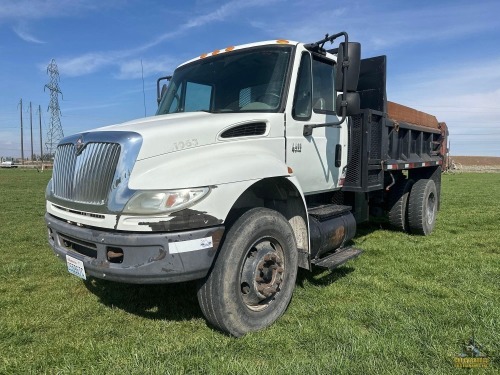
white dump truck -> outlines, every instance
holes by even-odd
[[[426,236],[433,230],[439,205],[441,168],[447,131],[433,116],[386,101],[386,56],[361,59],[361,44],[349,42],[347,33],[342,32],[309,44],[277,40],[230,47],[202,55],[179,66],[172,76],[158,79],[158,110],[154,116],[84,132],[64,138],[56,149],[52,178],[46,189],[46,218],[49,242],[58,257],[66,263],[70,272],[84,279],[91,277],[127,283],[170,283],[198,280],[198,300],[203,313],[211,325],[236,337],[269,326],[285,312],[294,290],[298,267],[310,270],[316,267],[332,269],[357,256],[361,251],[349,245],[358,224],[368,220],[370,216],[387,214],[389,223],[397,229]],[[163,78],[169,79],[168,86],[160,87]]]

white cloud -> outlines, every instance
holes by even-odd
[[[9,0],[0,0],[0,20],[6,20],[11,19],[15,20],[38,19],[50,18],[68,16],[77,14],[83,11],[94,11],[99,9],[112,7],[125,2],[120,0],[108,0],[104,2],[97,0]]]
[[[93,73],[104,67],[115,63],[115,56],[113,54],[95,53],[89,53],[73,58],[63,58],[57,60],[58,67],[61,74],[74,77]],[[41,66],[41,68],[46,69]]]
[[[248,8],[257,7],[274,3],[283,0],[235,0],[227,3],[208,13],[192,17],[182,24],[174,31],[167,32],[163,34],[151,41],[130,51],[130,52],[137,53],[151,48],[167,40],[169,40],[182,34],[191,29],[201,27],[205,25],[219,21],[223,21],[232,15]]]
[[[500,55],[499,57],[481,61],[466,61],[446,62],[446,64],[433,65],[432,69],[400,75],[394,78],[390,87],[393,94],[403,97],[418,98],[434,101],[436,97],[440,97],[449,104],[455,103],[457,97],[461,97],[470,100],[470,95],[484,94],[486,93],[491,94],[499,91],[500,83],[500,71],[498,67],[500,64]],[[500,108],[499,101],[495,103],[494,99],[487,99],[486,97],[478,101],[471,101],[468,106],[463,109],[467,110],[472,107],[482,107],[486,106]]]
[[[107,103],[103,104],[101,103],[82,106],[70,107],[64,109],[65,113],[70,112],[75,112],[84,111],[86,112],[90,110],[94,110],[99,109],[112,107],[120,105],[120,103],[116,102],[114,103]]]
[[[477,61],[468,61],[438,66],[434,66],[432,70],[416,73],[403,75],[396,77],[388,88],[388,99],[435,115],[439,121],[445,121],[449,128],[453,155],[500,155],[500,73],[498,69],[500,58],[483,61],[478,65]],[[480,69],[475,68],[480,65]]]
[[[123,62],[119,64],[119,72],[116,77],[119,79],[137,79],[142,77],[142,73],[145,77],[162,74],[172,73],[178,64],[179,63],[167,56],[159,56],[152,60],[143,59],[141,64],[141,59],[134,59]]]
[[[32,43],[40,44],[44,44],[45,42],[41,40],[34,36],[26,30],[25,26],[19,25],[15,27],[14,26],[13,30],[16,34],[18,37],[27,42]]]
[[[417,6],[411,2],[400,2],[393,4],[380,4],[380,2],[332,0],[316,0],[318,1],[291,2],[287,11],[281,12],[275,9],[271,10],[273,19],[270,23],[269,16],[252,22],[253,26],[269,33],[271,37],[278,36],[306,42],[318,40],[327,32],[332,33],[344,30],[349,32],[351,39],[362,42],[365,52],[385,51],[389,48],[414,43],[443,41],[462,38],[464,42],[472,39],[476,33],[498,28],[498,15],[500,7],[496,1],[457,1]],[[311,17],[306,17],[305,14],[315,14]]]
[[[116,77],[122,79],[140,77],[140,59],[134,58],[139,54],[166,41],[178,36],[193,28],[198,28],[210,23],[221,21],[240,11],[247,8],[260,6],[282,0],[235,0],[221,6],[209,13],[192,17],[178,27],[177,30],[167,32],[152,40],[138,47],[126,50],[121,50],[106,52],[90,52],[83,55],[72,58],[66,58],[58,59],[58,65],[62,74],[73,76],[78,76],[93,73],[107,66],[119,66],[119,72]],[[145,76],[167,71],[172,71],[172,64],[173,60],[167,58],[167,61],[151,62],[147,62],[143,61]]]

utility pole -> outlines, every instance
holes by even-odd
[[[43,171],[43,156],[42,137],[42,132],[41,113],[41,107],[39,104],[38,108],[39,122],[39,127],[40,145],[40,160],[42,168]]]
[[[32,162],[34,158],[33,149],[33,129],[32,112],[32,103],[30,100],[30,122],[31,140],[31,160]]]
[[[21,162],[24,166],[24,154],[23,135],[23,122],[22,103],[22,97],[20,100],[20,116],[21,134]]]

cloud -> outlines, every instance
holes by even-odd
[[[266,10],[267,16],[252,21],[253,25],[273,37],[278,36],[306,42],[320,39],[327,32],[332,33],[344,30],[350,33],[351,40],[362,41],[365,51],[378,51],[407,44],[426,42],[433,43],[461,38],[465,41],[482,31],[498,29],[498,14],[500,10],[499,2],[491,1],[472,2],[459,0],[443,3],[423,3],[417,7],[413,2],[382,3],[363,0],[357,2],[342,0],[317,0],[313,2],[309,1],[291,2],[285,12],[275,9]],[[316,17],[305,17],[306,14],[321,14]]]
[[[73,77],[80,76],[93,73],[107,66],[115,64],[117,58],[121,58],[119,54],[93,53],[89,53],[73,58],[62,58],[57,60],[58,67],[61,74]],[[40,65],[40,69],[46,69],[45,65]]]
[[[223,21],[232,15],[246,8],[258,7],[271,4],[283,0],[235,0],[227,3],[208,13],[192,17],[179,26],[176,30],[169,32],[163,34],[149,42],[146,43],[130,51],[130,52],[137,53],[147,50],[158,45],[163,42],[174,38],[185,33],[187,31],[194,28],[198,28],[211,23]]]
[[[24,26],[19,25],[15,27],[14,26],[13,30],[16,34],[18,37],[27,42],[32,43],[41,44],[45,44],[45,42],[39,39],[32,35],[26,30]]]
[[[90,53],[74,58],[56,60],[60,74],[72,77],[76,77],[94,73],[107,67],[113,67],[118,69],[118,73],[114,77],[123,80],[128,79],[136,79],[141,78],[144,73],[145,77],[161,74],[172,73],[179,63],[178,61],[167,56],[155,56],[154,60],[146,59],[142,59],[142,68],[140,58],[130,58],[128,53],[118,51],[113,53]],[[46,65],[40,64],[40,69],[46,69]]]
[[[137,79],[142,77],[143,71],[145,77],[162,74],[172,73],[174,69],[179,63],[168,56],[159,56],[152,60],[143,59],[141,64],[141,59],[134,59],[122,62],[119,65],[119,72],[116,77],[119,79]]]
[[[395,77],[391,85],[391,89],[396,95],[434,99],[438,95],[451,103],[457,96],[469,98],[472,92],[477,93],[487,93],[496,92],[500,86],[500,71],[498,67],[500,64],[500,56],[479,62],[474,60],[470,61],[463,60],[431,65],[433,66],[425,70],[405,74],[401,74]],[[471,107],[484,107],[484,99],[480,102],[474,102],[475,105],[469,104],[465,110]],[[498,103],[492,106],[488,99],[488,106],[500,109]]]
[[[418,73],[406,74],[396,77],[388,89],[388,99],[435,115],[439,121],[445,121],[449,128],[453,155],[500,155],[500,149],[500,88],[500,72],[498,68],[500,61],[500,57],[480,62],[481,69],[475,69],[477,61],[465,61],[434,66],[432,69]]]
[[[65,113],[70,112],[76,112],[83,111],[88,113],[88,111],[93,110],[112,107],[120,105],[120,103],[116,102],[112,103],[107,103],[103,104],[101,103],[82,106],[70,107],[64,109]]]
[[[90,52],[83,55],[71,58],[62,58],[57,59],[61,74],[72,76],[79,76],[93,73],[108,66],[119,66],[119,72],[117,78],[123,79],[140,77],[140,60],[134,57],[166,41],[183,34],[191,29],[201,27],[210,23],[222,21],[234,14],[250,7],[257,7],[281,0],[236,0],[225,4],[210,12],[205,14],[192,17],[179,26],[176,30],[167,32],[152,40],[140,46],[130,49],[105,52]],[[172,71],[172,59],[167,58],[167,62],[147,62],[143,61],[145,76],[155,74],[159,72]]]
[[[127,1],[115,0],[108,0],[104,2],[97,0],[18,0],[14,1],[10,0],[0,0],[0,20],[17,20],[38,19],[51,18],[75,15],[85,11],[93,11],[105,8],[116,6]]]
[[[475,34],[498,27],[498,21],[488,13],[490,8],[487,4],[462,4],[458,3],[451,6],[442,6],[424,7],[420,9],[402,10],[391,12],[384,15],[375,15],[375,18],[381,17],[385,21],[375,30],[365,30],[355,23],[357,29],[364,30],[359,33],[360,37],[367,41],[372,49],[381,50],[396,46],[418,42],[438,43],[463,37],[468,39]]]

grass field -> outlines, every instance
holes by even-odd
[[[194,283],[146,286],[126,285],[96,280],[84,282],[68,273],[65,265],[56,258],[47,244],[44,220],[44,191],[51,172],[0,170],[0,374],[60,373],[65,374],[297,374],[402,374],[499,373],[500,367],[500,174],[460,174],[443,176],[442,206],[434,233],[426,238],[388,231],[384,223],[362,226],[355,240],[355,245],[365,250],[362,256],[333,272],[300,272],[293,300],[286,314],[269,329],[235,339],[208,328],[197,304]],[[488,369],[455,369],[452,359],[463,351],[465,342],[474,334],[477,342],[491,360]]]

